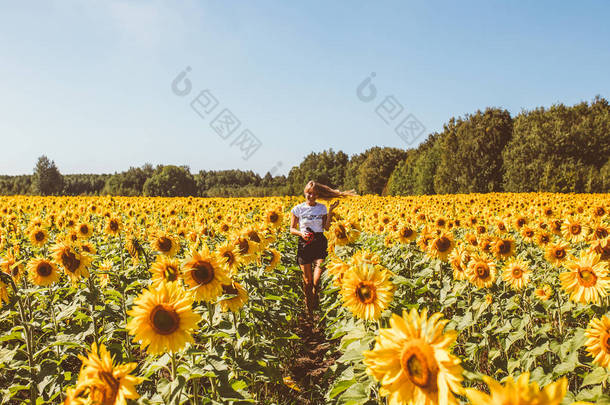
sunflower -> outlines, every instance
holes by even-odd
[[[541,230],[537,232],[535,237],[534,240],[537,245],[542,248],[549,244],[551,240],[551,236],[547,231]]]
[[[442,331],[449,321],[442,318],[442,314],[436,313],[428,317],[426,308],[419,314],[414,308],[409,313],[404,309],[401,317],[392,313],[390,328],[380,329],[373,350],[365,351],[363,363],[367,366],[366,372],[381,383],[380,395],[388,398],[388,404],[416,404],[420,405],[453,404],[459,403],[453,395],[461,393],[462,369],[459,358],[450,353],[450,347],[457,339],[457,331]]]
[[[16,254],[16,250],[18,249],[18,245],[9,248],[4,258],[0,263],[0,267],[4,273],[10,274],[16,284],[18,283],[23,273],[24,267],[21,261],[17,261]]]
[[[548,244],[545,252],[545,256],[546,260],[556,267],[560,267],[567,258],[568,256],[568,249],[569,245],[564,242],[557,242],[559,243]]]
[[[512,376],[508,377],[504,386],[488,376],[483,377],[484,382],[489,386],[490,393],[489,395],[472,388],[465,388],[465,394],[472,405],[559,405],[562,401],[566,393],[568,381],[565,377],[555,382],[548,385],[541,390],[536,382],[529,383],[529,373],[527,372],[518,377],[515,382]]]
[[[528,220],[525,216],[521,215],[519,215],[514,219],[513,223],[514,227],[516,230],[520,230],[523,226],[527,224]]]
[[[587,236],[587,240],[590,241],[601,240],[609,236],[610,236],[610,227],[600,222],[598,222],[593,224],[590,228],[590,232]]]
[[[535,234],[536,233],[535,229],[529,226],[525,225],[526,226],[523,226],[520,232],[521,235],[524,242],[530,243],[534,240]]]
[[[429,229],[424,228],[421,232],[420,236],[417,241],[417,244],[421,251],[427,251],[430,244],[436,239],[437,235],[435,234]]]
[[[104,230],[104,231],[107,235],[111,235],[114,236],[119,234],[122,228],[121,220],[120,217],[114,216],[110,216],[112,217],[107,218],[106,224]]]
[[[0,306],[3,302],[5,303],[9,303],[8,287],[6,283],[4,283],[0,278]]]
[[[453,238],[451,234],[447,232],[443,232],[436,237],[428,247],[427,253],[433,258],[437,258],[444,262],[448,260],[449,255],[455,246]]]
[[[91,351],[87,357],[79,355],[82,364],[78,379],[77,386],[74,392],[78,392],[80,398],[89,399],[86,403],[110,405],[127,405],[127,399],[137,399],[139,395],[134,387],[144,381],[144,378],[136,377],[130,374],[137,366],[137,363],[131,363],[120,365],[115,364],[114,357],[113,358],[102,343],[98,349],[97,344],[93,342]]]
[[[449,258],[449,261],[453,269],[453,277],[456,281],[463,280],[467,279],[467,267],[470,260],[471,256],[470,252],[466,246],[462,245],[458,245],[452,252]]]
[[[496,258],[502,260],[506,259],[512,256],[514,256],[515,252],[515,241],[511,238],[499,238],[492,243],[492,251]]]
[[[350,266],[337,256],[332,254],[328,263],[326,267],[328,271],[333,277],[333,284],[337,287],[341,287],[343,278],[345,274],[349,271]]]
[[[181,276],[180,264],[179,260],[163,255],[159,255],[149,270],[152,274],[152,280],[153,284],[157,284],[163,282],[174,282],[179,280]]]
[[[97,273],[100,281],[100,284],[102,288],[106,288],[110,280],[110,274],[112,270],[113,264],[113,263],[111,259],[106,259],[100,263],[99,268],[100,271]]]
[[[352,255],[351,259],[351,263],[355,265],[360,265],[364,263],[367,263],[375,265],[381,265],[381,260],[380,255],[376,253],[369,250],[364,249],[360,249]]]
[[[192,252],[191,257],[187,258],[184,263],[182,276],[187,286],[194,292],[194,296],[196,300],[212,301],[222,294],[222,284],[230,284],[230,280],[223,266],[219,265],[215,257],[205,250],[202,252]]]
[[[572,243],[576,243],[584,240],[587,235],[588,231],[588,226],[580,220],[576,218],[570,218],[564,222],[561,226],[561,231],[563,238]]]
[[[561,273],[559,276],[563,289],[570,294],[570,299],[576,302],[583,303],[599,303],[601,298],[605,297],[610,287],[610,277],[607,276],[607,263],[599,261],[600,257],[597,253],[589,253],[582,251],[579,260],[570,260],[566,265],[568,272]]]
[[[86,222],[82,222],[77,225],[76,230],[77,233],[79,238],[83,239],[87,239],[91,237],[93,233],[93,226],[90,224]]]
[[[534,290],[534,292],[535,296],[539,298],[542,301],[546,301],[550,298],[551,298],[553,294],[553,290],[551,286],[547,284],[546,284],[541,287]]]
[[[233,297],[221,300],[220,302],[221,310],[224,312],[229,311],[234,312],[238,312],[248,300],[248,294],[246,290],[237,282],[234,281],[228,284],[223,284],[222,287],[223,295],[234,295]]]
[[[476,255],[471,258],[467,268],[467,274],[470,282],[478,288],[489,287],[492,285],[495,280],[495,264],[492,260],[488,259],[484,256]]]
[[[260,228],[256,226],[248,226],[240,232],[242,237],[247,238],[254,248],[255,253],[260,253],[266,246],[269,240],[265,236]]]
[[[281,258],[281,256],[280,252],[276,249],[268,249],[264,251],[264,253],[263,258],[266,259],[265,271],[269,272],[273,270],[279,263]]]
[[[333,245],[340,246],[346,245],[356,241],[360,234],[359,230],[357,228],[353,227],[351,223],[347,221],[342,221],[338,220],[333,222],[328,231],[330,236],[329,240],[332,240]]]
[[[591,319],[585,332],[585,336],[588,338],[585,344],[587,352],[593,357],[593,364],[610,369],[610,317],[604,315],[601,319],[597,318]]]
[[[36,258],[29,261],[27,266],[28,276],[29,280],[36,285],[43,286],[47,286],[59,280],[59,275],[56,264],[46,259],[42,258]]]
[[[138,236],[132,233],[129,233],[126,238],[125,243],[125,248],[134,261],[137,262],[139,258],[139,253],[142,249],[142,246]]]
[[[594,252],[600,255],[600,260],[610,261],[610,236],[604,239],[594,240],[591,244],[589,248],[589,252]]]
[[[237,249],[235,245],[228,242],[218,246],[215,251],[214,254],[219,264],[226,267],[230,274],[235,274],[240,263],[240,257],[237,252]]]
[[[522,289],[529,283],[530,270],[527,262],[520,258],[515,258],[507,263],[502,275],[503,280],[509,284],[513,289],[518,290]]]
[[[167,351],[176,352],[184,348],[187,342],[194,342],[190,331],[196,328],[201,316],[192,310],[193,296],[175,283],[162,283],[145,290],[139,296],[134,299],[134,305],[128,314],[133,317],[128,323],[126,328],[130,334],[134,336],[134,340],[145,346],[148,353],[153,355],[166,353]]]
[[[94,245],[88,242],[81,242],[79,246],[81,251],[87,253],[87,254],[91,254],[93,255],[97,253],[96,249]]]
[[[246,237],[242,235],[237,235],[233,242],[233,245],[236,249],[237,255],[237,260],[241,263],[245,265],[250,263],[256,260],[256,253],[258,250],[257,244]]]
[[[275,228],[278,228],[282,226],[283,216],[281,210],[277,209],[273,209],[273,210],[268,211],[265,216],[265,223]]]
[[[218,229],[219,233],[223,234],[227,234],[231,229],[231,226],[226,221],[221,223],[218,225]]]
[[[362,262],[353,264],[344,277],[341,289],[341,294],[345,305],[356,317],[368,320],[375,320],[379,319],[381,312],[387,308],[393,299],[394,286],[388,278],[388,272],[381,266],[365,262]]]
[[[151,249],[152,249],[164,255],[172,257],[177,253],[180,248],[179,240],[175,236],[165,233],[156,233],[151,239]]]
[[[417,231],[414,228],[414,227],[409,224],[404,224],[399,227],[399,228],[397,232],[398,238],[401,243],[407,244],[411,242],[416,239],[417,235]]]
[[[91,261],[91,257],[89,255],[76,252],[70,244],[61,241],[52,248],[54,261],[63,267],[67,275],[71,278],[72,282],[76,282],[82,277],[88,277],[89,273],[87,268]]]
[[[48,240],[48,233],[44,228],[40,227],[35,227],[30,230],[29,235],[29,239],[31,244],[36,247],[42,247]]]

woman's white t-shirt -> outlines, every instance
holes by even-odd
[[[323,216],[327,214],[327,207],[323,204],[317,203],[313,206],[308,205],[306,201],[292,208],[291,212],[299,219],[299,223],[300,231],[305,231],[308,226],[313,232],[323,232]]]

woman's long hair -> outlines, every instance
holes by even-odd
[[[315,193],[317,198],[325,200],[329,200],[335,198],[342,198],[350,196],[358,196],[354,190],[342,191],[337,189],[333,189],[326,185],[310,180],[306,185],[304,189],[305,192],[313,190]]]

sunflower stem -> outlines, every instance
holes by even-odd
[[[55,290],[53,287],[49,286],[49,306],[52,318],[55,336],[57,337],[58,333],[58,328],[54,308],[53,301]],[[55,346],[58,364],[60,366],[61,358],[59,348],[59,344],[56,344]],[[63,392],[64,391],[60,390],[60,401],[63,401]]]
[[[94,340],[97,346],[99,347],[99,343],[100,343],[98,334],[97,321],[97,320],[95,316],[95,305],[96,301],[95,296],[93,292],[93,279],[91,271],[88,278],[89,293],[91,294],[92,303],[91,301],[90,304],[90,312],[93,324],[94,330]]]
[[[198,382],[198,378],[193,378],[193,396],[194,404],[196,405],[199,403],[198,394],[199,386]],[[196,363],[195,355],[193,352],[192,357],[193,365],[197,364]]]
[[[558,305],[558,313],[557,311],[558,317],[558,329],[560,338],[563,334],[562,315],[562,311],[561,307],[562,305],[560,296],[559,291],[555,291],[556,300]]]
[[[30,376],[30,404],[32,405],[36,404],[37,390],[36,390],[34,374],[33,340],[31,326],[30,324],[26,322],[25,309],[24,311],[23,302],[21,296],[19,296],[18,301],[19,310],[24,331],[25,336],[26,348],[28,359],[29,370]]]
[[[176,376],[176,354],[173,350],[171,353],[171,377],[172,381],[174,381]]]

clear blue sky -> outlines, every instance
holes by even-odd
[[[557,2],[475,1],[418,2],[398,1],[134,1],[100,0],[0,1],[0,135],[2,142],[1,174],[30,174],[38,156],[45,154],[55,161],[62,173],[110,173],[146,163],[187,164],[192,170],[241,168],[263,174],[281,161],[284,175],[308,153],[331,148],[353,155],[375,145],[406,148],[406,144],[374,112],[377,103],[391,94],[431,132],[439,131],[448,119],[491,106],[502,107],[517,115],[521,110],[558,103],[572,104],[592,100],[595,95],[610,97],[610,1]],[[262,146],[247,161],[231,142],[237,132],[225,141],[210,128],[211,115],[202,120],[188,104],[205,88],[220,102],[213,114],[228,107],[245,127],[260,139]],[[369,104],[356,98],[356,87],[373,71],[379,96]],[[172,93],[171,82],[185,67],[190,66],[191,94],[182,98]]]

